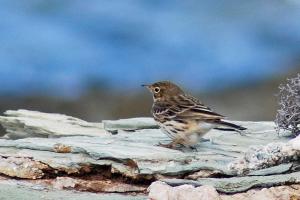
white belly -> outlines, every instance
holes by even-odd
[[[199,130],[199,134],[203,136],[205,134],[212,129],[218,127],[214,124],[205,122],[201,122],[198,124]]]
[[[185,124],[179,124],[178,122],[174,121],[170,121],[163,124],[161,123],[158,124],[161,128],[162,131],[174,141],[178,143],[182,144],[186,146],[191,146],[197,144],[199,141],[207,132],[216,127],[216,125],[209,123],[204,122],[196,123],[191,123],[187,125]],[[174,132],[174,127],[176,127],[183,130],[184,131],[180,131]]]

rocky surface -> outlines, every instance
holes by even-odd
[[[300,198],[300,185],[290,185],[288,186],[280,186],[268,188],[258,189],[253,189],[248,191],[244,193],[240,193],[231,195],[221,195],[221,199],[224,200],[299,200]]]
[[[104,133],[103,127],[102,123],[89,123],[84,121],[77,118],[72,117],[60,114],[41,113],[33,111],[23,110],[13,111],[15,110],[10,110],[5,112],[5,116],[0,116],[0,122],[2,126],[6,129],[6,137],[8,138],[15,139],[27,137],[48,137],[77,136],[81,135],[86,136],[98,136],[101,132]]]
[[[232,195],[219,194],[214,187],[210,186],[203,186],[195,187],[191,185],[184,185],[172,187],[163,182],[158,181],[151,184],[149,188],[149,195],[150,199],[155,200],[170,200],[168,199],[185,200],[187,199],[192,200],[226,200],[286,200],[296,200],[300,199],[300,185],[281,186],[261,189],[254,189],[250,190],[245,193],[240,193]]]
[[[218,193],[213,186],[205,186],[195,187],[191,185],[183,185],[175,187],[172,187],[162,182],[158,181],[153,183],[149,186],[149,198],[153,200],[166,200],[170,199],[183,200],[189,199],[190,200],[219,200],[220,198]]]
[[[276,185],[283,185],[287,183],[300,183],[300,172],[295,172],[293,173],[276,175],[262,176],[250,176],[242,177],[220,178],[201,178],[196,181],[189,180],[183,179],[168,179],[162,180],[169,185],[174,186],[187,184],[196,186],[209,185],[214,187],[217,191],[230,194],[231,193],[244,192],[252,188],[259,187],[270,187]]]
[[[45,175],[43,171],[49,170],[49,169],[48,165],[44,164],[39,161],[35,161],[29,158],[25,157],[10,157],[4,158],[6,157],[0,157],[0,172],[5,175],[12,177],[24,178],[29,179],[36,179],[41,178]]]
[[[273,122],[234,122],[248,128],[245,136],[232,132],[214,130],[205,135],[204,140],[196,146],[196,152],[185,148],[174,150],[157,146],[158,142],[166,143],[170,140],[159,130],[153,120],[149,118],[137,118],[113,121],[104,121],[100,123],[91,123],[75,118],[64,115],[44,113],[24,110],[7,111],[4,116],[0,116],[0,123],[5,129],[7,133],[0,141],[0,173],[12,178],[21,178],[28,182],[36,180],[30,184],[37,184],[50,187],[50,190],[64,190],[68,189],[82,191],[131,194],[136,193],[144,198],[148,186],[155,180],[164,180],[164,187],[187,185],[179,188],[189,191],[195,186],[202,189],[197,189],[196,194],[214,190],[216,194],[221,193],[235,194],[248,191],[253,188],[269,187],[288,184],[298,184],[300,180],[298,161],[300,146],[298,137],[289,141],[289,137],[279,137],[275,130]]]
[[[272,166],[276,166],[280,164],[299,160],[300,152],[300,136],[284,143],[283,142],[271,143],[264,146],[255,146],[250,148],[245,152],[243,157],[240,158],[229,164],[229,168],[236,171],[239,174],[246,174],[250,171],[254,171],[254,170],[267,168]]]
[[[17,180],[19,181],[13,180],[0,180],[0,199],[3,200],[92,200],[90,199],[97,200],[146,200],[147,198],[145,194],[137,194],[133,193],[124,195],[120,193],[96,193],[80,191],[81,192],[70,190],[66,190],[58,189],[35,182],[33,183],[27,181]]]

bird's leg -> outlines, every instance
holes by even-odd
[[[156,146],[164,147],[165,148],[174,149],[178,150],[184,148],[189,149],[194,152],[198,152],[197,148],[194,146],[189,145],[185,145],[179,142],[181,141],[177,139],[176,141],[176,139],[171,142],[167,144],[163,144],[159,142],[160,143]],[[180,145],[180,147],[177,146]]]

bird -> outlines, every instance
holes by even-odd
[[[153,98],[153,103],[151,111],[154,119],[163,133],[165,133],[172,141],[168,144],[158,144],[161,146],[174,149],[179,145],[192,148],[199,142],[204,135],[212,129],[227,130],[233,130],[240,133],[247,128],[225,121],[225,116],[224,116],[215,112],[211,109],[203,104],[200,100],[186,93],[177,85],[169,81],[159,81],[149,85],[144,84],[142,86],[147,88],[152,94]]]

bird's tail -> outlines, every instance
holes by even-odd
[[[221,120],[216,123],[219,125],[221,125],[221,127],[219,127],[215,128],[215,129],[227,131],[237,131],[239,132],[247,129],[247,128],[234,124],[229,122],[223,121],[221,121]]]

